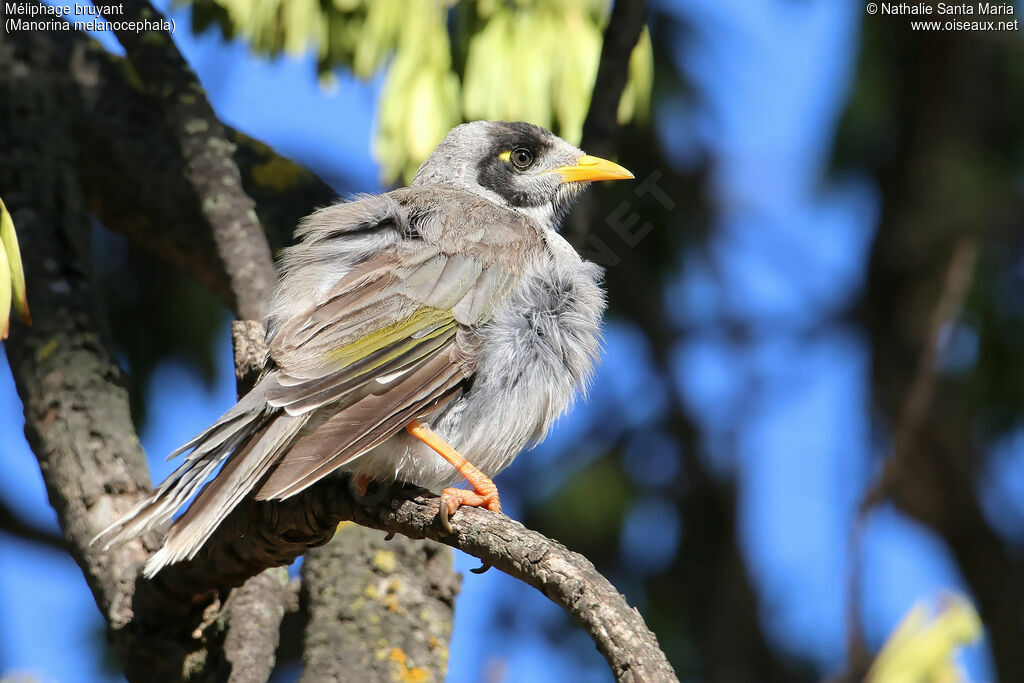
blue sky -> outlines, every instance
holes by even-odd
[[[870,515],[858,545],[849,536],[855,508],[881,454],[868,419],[868,352],[854,330],[832,327],[810,336],[806,331],[856,295],[877,216],[877,192],[864,177],[825,178],[830,143],[853,78],[861,5],[822,0],[765,2],[681,0],[656,4],[694,24],[695,36],[674,48],[677,62],[698,91],[692,110],[670,101],[656,116],[660,136],[682,165],[696,147],[711,153],[717,224],[708,253],[685,262],[666,297],[674,322],[698,330],[674,351],[674,380],[711,438],[712,467],[740,482],[740,542],[760,594],[765,631],[774,645],[817,661],[827,673],[841,670],[845,651],[848,580],[852,550],[863,564],[862,612],[870,644],[878,645],[913,602],[964,588],[949,553],[932,533],[885,507]],[[206,86],[216,110],[225,121],[311,167],[338,187],[361,192],[379,189],[378,170],[369,152],[378,82],[360,83],[341,73],[336,87],[326,91],[317,84],[312,59],[253,59],[243,45],[226,45],[214,34],[197,38],[186,32],[187,15],[176,9],[178,43]],[[69,558],[0,535],[0,674],[29,670],[47,681],[103,680],[92,645],[101,621],[78,569]],[[493,570],[482,576],[466,574],[458,604],[450,682],[479,680],[482,667],[503,667],[505,680],[610,680],[598,653],[584,659],[551,644],[542,626],[565,618],[552,603],[526,586]],[[162,457],[226,409],[235,398],[226,320],[218,350],[218,379],[208,388],[195,371],[171,361],[156,371],[148,394],[150,422],[141,436],[157,479],[170,470]],[[594,400],[560,423],[549,442],[515,463],[526,474],[550,465],[612,405],[640,425],[658,408],[658,394],[635,400],[648,387],[644,340],[628,327],[613,324]],[[21,408],[4,362],[0,370],[0,443],[7,475],[0,479],[0,496],[33,519],[55,527],[37,467],[21,433]],[[652,496],[627,512],[621,552],[653,571],[665,563],[685,529],[651,480]],[[496,595],[520,609],[512,637],[487,630],[487,603]],[[718,320],[743,319],[764,332],[754,344],[738,348],[716,329]],[[1004,469],[993,480],[1021,480],[1024,439],[1008,443]],[[535,495],[548,495],[587,458],[573,455],[553,467],[557,475]],[[991,672],[983,644],[964,655],[975,680],[989,680]],[[649,469],[664,473],[677,465],[677,456],[668,453]],[[656,433],[633,451],[662,453]],[[749,416],[738,434],[729,433],[737,409]],[[513,517],[524,502],[513,497],[505,505]],[[460,569],[476,567],[476,560],[458,555]],[[630,587],[629,598],[642,604],[643,593]],[[652,520],[666,520],[655,539]]]

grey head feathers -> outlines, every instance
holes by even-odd
[[[529,216],[544,228],[556,230],[574,202],[586,187],[586,183],[564,182],[552,169],[573,164],[585,153],[539,126],[521,122],[476,121],[456,126],[421,166],[413,182],[413,186],[428,185],[464,190],[486,198],[499,205]]]

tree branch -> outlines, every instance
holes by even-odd
[[[126,28],[115,32],[133,68],[139,75],[177,146],[184,162],[185,176],[192,188],[210,228],[240,317],[261,321],[276,283],[276,276],[269,248],[256,214],[254,201],[244,192],[239,171],[232,158],[234,147],[227,139],[224,127],[214,113],[199,82],[167,32],[156,30],[138,32]],[[116,5],[94,4],[116,27],[132,21],[154,20],[160,17],[147,0],[127,0]],[[124,10],[124,15],[109,13],[116,9]]]
[[[249,579],[240,587],[232,591],[226,601],[220,618],[221,628],[226,630],[223,646],[225,658],[230,665],[230,673],[227,678],[228,683],[251,683],[269,680],[276,661],[275,653],[280,639],[281,622],[292,598],[287,567],[279,567],[266,570]]]
[[[27,521],[4,501],[0,500],[0,533],[6,533],[21,539],[67,553],[69,547],[63,537],[51,533],[32,524]]]
[[[347,521],[416,539],[428,538],[457,548],[537,588],[565,610],[588,631],[619,681],[675,681],[675,674],[641,616],[584,557],[505,516],[465,507],[452,519],[454,534],[447,534],[436,522],[437,496],[428,495],[402,499],[402,490],[386,492],[381,502],[360,503],[353,495],[345,479],[331,478],[285,501],[265,502],[247,501],[233,511],[194,560],[168,567],[154,578],[168,591],[189,594],[216,575],[220,590],[234,585],[263,568],[288,564],[309,548],[329,542],[339,522]]]
[[[96,534],[129,508],[149,487],[145,458],[131,421],[127,394],[119,382],[120,372],[103,345],[91,295],[87,253],[89,226],[81,195],[72,173],[74,145],[68,133],[71,114],[70,91],[61,77],[40,78],[13,54],[0,54],[0,150],[0,185],[20,233],[35,322],[32,328],[16,327],[7,345],[8,358],[24,408],[28,441],[38,459],[51,503],[55,509],[65,538],[109,626],[113,643],[129,674],[175,680],[195,665],[198,644],[167,636],[164,620],[190,608],[194,595],[182,605],[164,602],[137,584],[137,575],[149,551],[139,539],[105,552],[89,543]]]
[[[590,105],[583,127],[582,144],[586,152],[601,155],[608,155],[617,151],[616,141],[619,129],[617,114],[620,101],[628,79],[628,71],[631,54],[639,39],[647,18],[647,3],[643,0],[616,0],[604,32],[601,54]]]
[[[915,469],[912,464],[916,438],[927,419],[933,400],[943,329],[956,320],[973,281],[978,249],[977,240],[972,236],[965,236],[958,241],[952,251],[943,279],[943,287],[929,317],[917,366],[907,391],[892,438],[892,451],[876,483],[864,494],[859,513],[863,517],[869,509],[889,498],[907,478],[915,476]]]

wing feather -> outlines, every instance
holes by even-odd
[[[281,458],[257,493],[257,500],[282,499],[295,495],[344,464],[378,445],[398,432],[409,422],[425,412],[455,397],[468,374],[463,366],[450,358],[451,350],[442,347],[430,354],[423,363],[379,393],[369,394],[339,411],[308,435],[299,437],[289,451]]]
[[[280,385],[268,391],[268,402],[271,406],[283,408],[291,415],[302,414],[339,400],[363,387],[372,380],[383,378],[408,369],[421,361],[424,357],[449,343],[457,332],[453,322],[436,329],[428,335],[417,338],[409,337],[379,350],[348,366],[342,371],[300,384]]]

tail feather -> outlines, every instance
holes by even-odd
[[[221,522],[259,482],[268,469],[288,447],[308,420],[308,416],[294,417],[281,413],[264,426],[239,449],[230,456],[218,476],[206,485],[186,512],[172,527],[159,551],[147,561],[143,573],[151,578],[166,565],[193,558]]]
[[[202,485],[223,461],[253,434],[265,420],[268,409],[265,398],[266,381],[260,383],[212,425],[173,453],[172,456],[191,450],[183,463],[162,483],[93,539],[93,543],[102,543],[104,550],[161,526],[171,519],[180,506],[197,493]]]
[[[248,427],[252,423],[252,419],[267,410],[267,389],[274,383],[264,378],[213,424],[194,438],[181,446],[167,456],[167,461],[186,452],[191,451],[186,457],[187,462],[200,459],[222,444],[233,435],[238,433],[239,427]],[[239,425],[240,420],[243,424]]]

